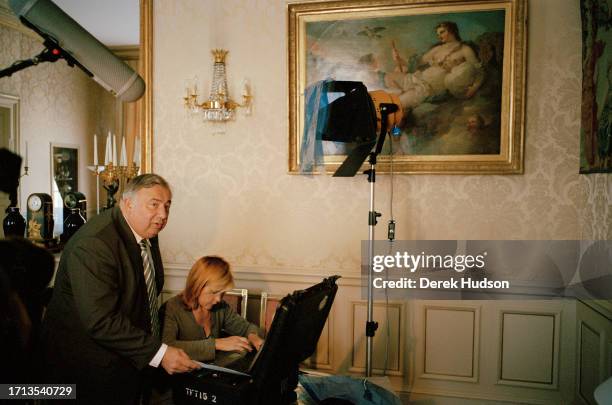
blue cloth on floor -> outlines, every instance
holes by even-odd
[[[326,90],[327,86],[331,79],[327,79],[318,82],[310,86],[306,89],[304,98],[305,106],[304,130],[301,143],[300,151],[299,172],[306,173],[312,172],[318,166],[323,165],[323,157],[322,134],[327,125],[328,113],[327,105],[328,101]]]
[[[357,405],[402,405],[401,400],[393,393],[377,385],[370,382],[363,378],[359,379],[348,376],[329,376],[321,377],[304,374],[299,374],[299,381],[300,383],[312,398],[319,402],[329,398],[336,398],[350,401]]]

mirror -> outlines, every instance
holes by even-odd
[[[98,151],[105,151],[107,130],[111,130],[117,136],[117,140],[121,143],[121,136],[125,134],[127,157],[127,162],[131,162],[136,154],[134,148],[138,146],[135,141],[138,133],[140,149],[139,153],[140,159],[136,163],[140,168],[141,173],[151,172],[152,168],[152,145],[153,141],[152,118],[152,60],[153,38],[152,28],[153,20],[153,0],[139,0],[140,38],[138,46],[123,46],[109,47],[117,56],[139,73],[146,83],[145,93],[141,99],[134,103],[123,103],[99,88],[99,112],[97,117]],[[109,204],[107,200],[108,192],[104,187],[100,178],[100,187],[98,191],[100,210]],[[99,154],[100,165],[104,163],[104,154]],[[95,205],[92,199],[91,207]],[[120,195],[120,188],[117,194]]]
[[[152,172],[152,144],[153,140],[152,119],[152,63],[153,35],[152,31],[153,17],[153,0],[140,0],[140,43],[138,49],[131,47],[109,47],[113,52],[139,73],[146,83],[145,93],[139,101],[134,103],[123,103],[117,100],[114,115],[114,132],[119,136],[125,133],[127,154],[129,158],[134,157],[135,135],[139,133],[140,141],[140,163],[141,173]],[[98,145],[99,149],[105,145]]]
[[[126,138],[127,157],[131,159],[134,155],[135,139],[137,133],[140,139],[140,161],[136,163],[141,167],[141,173],[150,172],[152,164],[152,52],[153,40],[152,36],[153,0],[140,0],[139,4],[140,10],[140,40],[138,46],[109,46],[111,51],[140,74],[146,84],[146,89],[142,98],[134,103],[123,103],[105,92],[101,91],[101,105],[103,112],[98,118],[98,129],[108,128],[116,135],[119,141],[124,134]],[[99,133],[98,143],[98,150],[104,150],[105,146],[106,133]]]
[[[6,148],[14,152],[18,153],[19,138],[18,127],[19,119],[19,98],[11,95],[0,93],[0,148]]]
[[[0,93],[0,148],[5,148],[19,154],[19,98],[8,94]],[[5,209],[9,206],[11,197],[14,201],[13,202],[18,205],[19,203],[17,195],[9,196],[8,194],[0,192],[0,218],[4,218]],[[25,159],[21,166],[25,165]]]

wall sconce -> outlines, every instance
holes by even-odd
[[[252,98],[250,86],[246,79],[243,83],[242,104],[231,100],[228,94],[226,74],[225,59],[228,51],[221,49],[213,49],[212,53],[214,57],[213,76],[209,99],[200,104],[198,100],[197,77],[192,80],[186,82],[186,96],[183,98],[185,107],[189,111],[193,113],[202,113],[203,120],[208,121],[226,121],[235,118],[235,111],[237,107],[245,108],[246,115],[250,115],[251,111]]]

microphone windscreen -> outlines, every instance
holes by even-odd
[[[16,15],[25,20],[44,34],[54,38],[61,48],[68,53],[89,72],[93,75],[93,79],[103,87],[121,100],[127,102],[135,101],[141,97],[145,89],[145,84],[142,78],[131,68],[117,57],[105,46],[50,0],[9,0],[10,7]]]

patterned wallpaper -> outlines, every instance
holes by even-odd
[[[92,155],[91,139],[94,129],[94,99],[91,92],[97,85],[86,76],[81,70],[69,68],[63,60],[55,63],[45,63],[17,72],[10,77],[0,79],[0,92],[20,97],[20,154],[25,156],[25,142],[28,142],[30,175],[22,178],[20,192],[21,211],[25,214],[25,202],[28,195],[35,192],[51,193],[50,156],[50,142],[80,146],[79,189],[88,196],[90,210],[95,208],[95,183],[84,165],[91,163]],[[0,66],[6,67],[16,61],[33,57],[43,49],[42,44],[16,30],[0,24]]]
[[[264,271],[319,272],[359,272],[360,241],[367,238],[368,184],[364,177],[340,179],[322,175],[309,176],[287,175],[287,50],[286,3],[273,0],[246,1],[185,0],[175,2],[155,1],[154,96],[154,170],[167,178],[174,187],[173,211],[168,227],[161,236],[165,261],[188,267],[196,257],[206,254],[221,254],[239,267]],[[578,175],[580,94],[581,76],[579,1],[536,0],[529,4],[529,25],[525,169],[524,175],[500,176],[394,175],[393,213],[397,221],[397,239],[552,239],[605,238],[612,237],[609,175]],[[211,49],[219,46],[230,50],[227,62],[229,93],[238,96],[243,78],[250,78],[255,98],[253,114],[227,124],[204,123],[198,118],[188,117],[182,106],[184,79],[197,75],[205,82],[203,94],[207,95],[212,75]],[[390,176],[380,175],[376,184],[376,208],[384,214],[376,230],[379,240],[385,237],[390,211]]]

